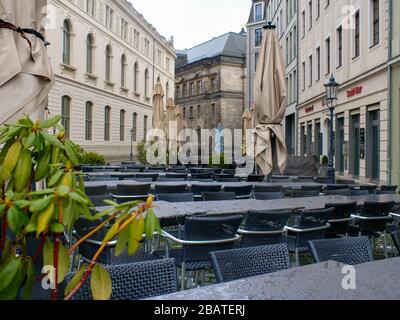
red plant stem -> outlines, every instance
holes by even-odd
[[[57,300],[58,298],[58,270],[59,256],[60,238],[60,234],[54,234],[55,240],[55,242],[53,252],[53,259],[54,273],[55,271],[54,278],[54,289],[52,289],[51,295],[51,299],[53,300]],[[63,201],[61,198],[58,202],[59,210],[58,223],[62,224],[63,220]]]
[[[8,208],[7,210],[3,216],[1,220],[2,224],[1,234],[0,245],[0,250],[3,251],[5,247],[6,238],[7,234],[8,225],[7,218],[7,214]]]

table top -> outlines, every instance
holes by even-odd
[[[355,290],[344,290],[341,283],[349,273],[342,273],[344,265],[334,261],[330,261],[275,273],[258,276],[181,292],[151,298],[148,300],[400,300],[400,258],[394,258],[355,266]]]
[[[246,200],[222,201],[204,201],[181,203],[154,202],[154,209],[156,216],[161,219],[190,216],[200,214],[240,214],[245,213],[250,210],[274,210],[302,208],[309,209],[317,209],[324,208],[326,203],[346,203],[356,201],[358,206],[362,206],[366,201],[376,201],[380,202],[393,201],[398,205],[400,202],[400,195],[372,195],[365,197],[325,196],[306,198],[288,198],[276,200],[269,200],[265,201],[252,199]],[[98,207],[97,210],[102,211],[110,207]]]

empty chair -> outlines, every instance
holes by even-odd
[[[371,237],[376,237],[383,236],[384,244],[384,253],[386,258],[388,257],[386,237],[387,227],[388,222],[392,220],[390,213],[391,210],[394,206],[395,202],[378,202],[366,201],[364,205],[360,210],[359,214],[352,215],[356,220],[356,225],[358,228],[359,235],[361,236],[365,235]]]
[[[333,182],[334,181],[330,178],[324,177],[317,177],[313,180],[317,183],[326,184],[332,184]]]
[[[336,179],[336,184],[343,185],[354,185],[355,183],[355,181],[353,180],[338,179],[337,181]]]
[[[114,199],[112,195],[110,194],[103,194],[105,195],[89,196],[89,198],[92,202],[94,206],[95,207],[99,207],[106,206],[108,205],[103,202],[106,200],[112,200]]]
[[[351,215],[357,211],[357,202],[350,202],[346,203],[326,203],[324,208],[335,208],[329,220],[330,227],[327,231],[327,237],[336,237],[340,236],[347,235],[349,231],[349,226],[350,222],[354,220]]]
[[[131,200],[138,199],[146,199],[151,192],[150,190],[151,188],[151,184],[119,184],[118,183],[117,188],[116,196],[122,196],[127,197],[127,196],[131,198]]]
[[[194,200],[194,195],[191,193],[179,193],[177,194],[157,194],[156,197],[156,201],[162,201],[174,203],[185,202],[193,202]]]
[[[222,172],[222,174],[234,175],[236,174],[236,170],[234,169],[223,169]]]
[[[203,179],[201,180],[208,179],[213,179],[213,174],[211,173],[192,173],[191,176],[191,180],[194,181],[197,179]]]
[[[254,175],[248,175],[247,180],[247,182],[263,182],[265,179],[265,175],[258,175],[252,174]]]
[[[184,178],[171,178],[163,177],[159,177],[157,181],[160,182],[184,182],[187,180]]]
[[[240,178],[236,177],[232,178],[225,178],[221,177],[216,180],[219,182],[240,182]]]
[[[126,168],[124,169],[120,169],[120,172],[123,173],[137,173],[141,172],[140,169]]]
[[[135,176],[135,174],[129,174],[119,175],[115,174],[117,175],[111,175],[111,177],[114,177],[119,179],[120,180],[132,180]]]
[[[320,193],[322,192],[323,186],[324,185],[302,185],[301,187],[301,191],[318,191]]]
[[[98,173],[102,173],[106,172],[104,173],[111,172],[116,172],[116,169],[112,168],[109,168],[105,167],[103,168],[97,168],[93,169],[93,172]]]
[[[298,198],[314,197],[318,197],[320,196],[320,192],[317,190],[305,190],[307,191],[301,190],[293,190],[289,193],[293,196],[291,197]]]
[[[397,194],[397,190],[398,186],[382,186],[375,192],[378,194]]]
[[[366,196],[370,195],[369,191],[368,190],[364,190],[358,189],[360,190],[354,189],[349,190],[351,191],[351,196]]]
[[[139,178],[135,176],[134,180],[133,178],[132,180],[136,182],[139,182],[144,183],[151,182],[149,183],[153,182],[153,178],[149,177],[151,178]]]
[[[278,183],[287,182],[285,183],[291,182],[291,181],[290,177],[282,176],[274,176],[271,178],[271,182],[274,183]]]
[[[90,181],[94,182],[98,182],[115,181],[119,181],[119,178],[115,177],[107,176],[92,176],[90,179]]]
[[[349,189],[349,186],[344,184],[340,185],[341,184],[328,184],[325,189],[328,190],[336,190]]]
[[[192,184],[191,189],[191,190],[195,197],[202,197],[202,193],[205,192],[215,192],[217,193],[221,191],[222,185],[216,184],[204,185],[206,184]]]
[[[283,192],[254,192],[253,195],[254,199],[259,200],[270,200],[283,199],[284,197],[284,196]]]
[[[154,172],[161,173],[166,171],[166,167],[149,167],[145,169],[145,172]]]
[[[245,216],[243,224],[238,233],[242,235],[241,242],[242,247],[248,247],[273,244],[283,243],[287,242],[285,227],[289,219],[293,214],[293,210],[264,210],[260,211],[249,211]]]
[[[310,176],[300,176],[296,178],[295,181],[298,182],[312,182],[314,181],[314,177]]]
[[[368,194],[375,194],[377,189],[377,185],[361,185],[360,188],[360,190],[366,190],[370,193]]]
[[[251,185],[246,185],[242,186],[225,186],[224,188],[224,192],[234,192],[236,196],[236,199],[247,199],[251,198],[253,189],[253,186]]]
[[[226,178],[234,178],[234,174],[214,174],[214,178],[218,181],[219,179]]]
[[[185,193],[187,190],[187,186],[186,184],[172,185],[166,185],[156,184],[155,187],[155,194],[168,194]]]
[[[352,195],[350,189],[340,189],[336,190],[325,190],[325,192],[324,192],[326,196],[350,196]]]
[[[282,192],[282,186],[276,185],[270,185],[264,184],[266,185],[255,185],[254,188],[254,192],[258,193],[265,192]]]
[[[210,253],[212,263],[216,278],[219,283],[232,281],[243,278],[276,272],[290,268],[290,262],[288,250],[286,244],[280,244],[276,245],[262,246],[257,247],[236,249],[213,252]]]
[[[373,261],[371,246],[368,237],[347,237],[343,238],[318,240],[309,241],[309,245],[311,253],[315,262],[319,263],[331,260],[337,261],[347,265],[357,265]]]
[[[287,225],[285,228],[288,232],[288,243],[289,251],[295,253],[295,265],[299,267],[299,254],[309,252],[308,241],[323,239],[326,237],[326,233],[330,226],[328,222],[334,211],[334,208],[327,208],[329,209],[306,210],[303,211],[300,216],[295,218],[294,224]]]
[[[111,300],[137,300],[172,293],[178,291],[178,285],[175,264],[173,259],[156,259],[158,260],[140,262],[121,265],[105,266],[110,275],[112,283],[112,293]],[[83,284],[78,292],[73,296],[73,300],[91,300],[92,298],[90,287],[90,279]],[[73,274],[68,274],[65,281],[67,283],[71,281]]]
[[[400,231],[395,231],[391,234],[393,242],[396,248],[398,253],[400,254]]]
[[[209,253],[215,251],[232,249],[235,242],[241,238],[237,235],[237,231],[243,219],[241,215],[225,216],[216,216],[190,217],[186,218],[183,230],[183,236],[179,238],[163,230],[162,234],[167,240],[167,247],[170,248],[170,243],[183,245],[179,248],[169,250],[170,256],[175,258],[175,263],[181,270],[181,287],[185,290],[186,271],[193,271],[204,270],[211,267],[211,261]]]
[[[159,174],[157,173],[153,174],[149,174],[141,173],[143,174],[138,173],[136,174],[135,175],[135,179],[140,178],[151,178],[153,182],[154,181],[158,181],[157,180],[159,176]]]
[[[165,177],[168,178],[177,178],[187,180],[188,174],[186,173],[166,173]]]
[[[204,202],[205,201],[228,201],[235,200],[236,198],[236,196],[234,192],[203,192],[202,194]]]
[[[101,185],[97,186],[85,186],[85,192],[87,196],[96,196],[103,195],[107,194],[107,185]]]

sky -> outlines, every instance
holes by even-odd
[[[145,18],[149,22],[156,28],[159,33],[168,39],[174,35],[174,45],[176,49],[186,49],[197,45],[228,32],[240,32],[242,27],[245,27],[249,16],[251,5],[251,0],[129,0],[137,11],[141,13]]]

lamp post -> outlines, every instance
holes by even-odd
[[[133,127],[130,131],[131,139],[130,138],[131,142],[130,157],[130,161],[133,161],[133,137],[134,131]]]
[[[334,115],[335,105],[338,99],[338,93],[340,85],[335,79],[333,73],[328,83],[324,85],[326,93],[326,98],[330,113],[330,136],[329,157],[328,170],[327,174],[329,179],[331,179],[333,183],[335,183],[335,179],[334,156],[334,132],[333,128],[334,120]]]

